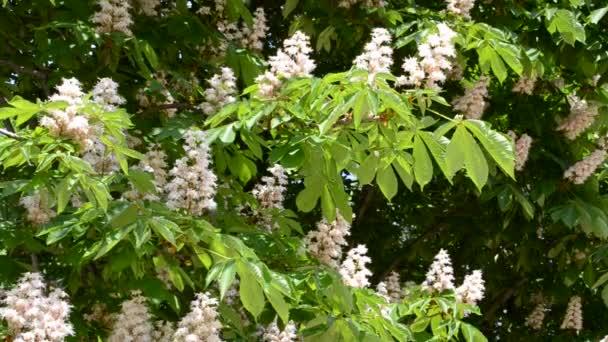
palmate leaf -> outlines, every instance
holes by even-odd
[[[515,163],[513,147],[509,139],[503,135],[491,129],[488,123],[478,120],[467,120],[463,122],[466,127],[481,144],[487,152],[501,169],[501,170],[515,180],[514,171],[514,163]]]

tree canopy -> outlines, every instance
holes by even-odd
[[[559,340],[606,341],[608,310],[608,210],[606,158],[608,151],[608,4],[591,0],[527,1],[483,0],[285,0],[0,0],[0,219],[0,337],[8,341],[415,341]]]

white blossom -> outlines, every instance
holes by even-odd
[[[150,192],[143,194],[140,193],[133,187],[129,190],[123,193],[123,198],[130,200],[135,200],[142,199],[155,201],[160,199],[159,195],[163,193],[165,185],[167,184],[167,156],[159,144],[152,144],[149,149],[144,155],[144,158],[133,168],[148,172],[153,174],[154,178],[153,182],[155,187],[155,192]]]
[[[472,8],[473,8],[475,4],[475,0],[446,0],[447,4],[447,10],[466,19],[471,19],[470,12]]]
[[[131,299],[124,301],[121,305],[121,310],[117,317],[108,340],[110,342],[122,342],[126,341],[139,342],[153,342],[154,327],[151,321],[151,315],[148,308],[145,297],[143,297],[139,291],[133,291]]]
[[[162,1],[158,0],[138,0],[140,11],[147,16],[157,16],[158,12],[157,7],[159,7]]]
[[[418,56],[405,58],[402,68],[406,74],[397,78],[396,85],[409,85],[419,87],[423,85],[428,88],[435,89],[439,88],[438,84],[446,81],[446,73],[452,69],[452,64],[450,59],[456,57],[456,51],[452,40],[457,34],[444,23],[437,24],[437,32],[430,35],[426,38],[426,42],[418,45]]]
[[[363,288],[369,286],[369,278],[372,274],[370,270],[365,266],[372,261],[366,254],[368,250],[365,245],[359,245],[349,251],[346,258],[341,265],[339,271],[343,281],[346,285],[357,288]]]
[[[453,281],[454,281],[453,270],[450,258],[447,252],[443,249],[441,249],[434,259],[434,261],[426,275],[426,279],[422,284],[422,288],[430,292],[442,292],[446,290],[453,290],[454,286]]]
[[[253,18],[253,22],[251,27],[245,24],[241,27],[241,36],[240,41],[241,45],[251,50],[258,51],[262,50],[264,46],[264,42],[268,28],[266,23],[267,19],[266,18],[264,9],[260,7],[255,10]]]
[[[570,95],[568,99],[570,103],[570,112],[569,116],[562,120],[557,130],[562,131],[567,138],[571,140],[575,139],[590,126],[594,122],[595,118],[598,114],[598,107],[595,105],[589,105],[586,100],[581,99],[574,95]]]
[[[50,208],[48,194],[44,192],[37,192],[29,196],[25,196],[20,199],[19,203],[26,209],[27,213],[27,220],[36,225],[43,225],[49,222],[56,215],[55,211]]]
[[[536,81],[536,77],[534,77],[522,76],[514,86],[512,90],[514,92],[522,94],[532,95],[535,87]]]
[[[255,198],[259,201],[261,206],[266,209],[283,209],[284,193],[286,190],[286,186],[288,183],[288,178],[283,167],[279,164],[275,164],[267,170],[271,173],[272,177],[266,176],[262,177],[262,183],[257,183],[252,192]]]
[[[201,215],[208,210],[213,210],[217,207],[214,198],[217,186],[217,178],[211,169],[211,165],[210,148],[205,140],[205,134],[201,131],[189,130],[184,135],[186,141],[184,148],[186,156],[176,160],[175,164],[169,173],[172,178],[164,187],[167,194],[167,207],[174,209],[184,209],[197,216]]]
[[[55,87],[56,93],[50,96],[49,99],[51,101],[64,101],[71,105],[76,105],[82,103],[82,99],[85,94],[82,90],[82,86],[79,80],[75,78],[63,78],[61,83]]]
[[[283,49],[279,49],[275,56],[271,56],[269,59],[270,70],[261,75],[256,78],[262,96],[271,97],[275,91],[281,84],[281,79],[289,79],[295,77],[310,77],[315,67],[315,62],[308,56],[312,51],[310,44],[310,38],[300,31],[298,31],[288,39],[283,42]]]
[[[542,327],[545,316],[545,311],[547,311],[547,309],[544,303],[538,303],[528,317],[526,319],[525,325],[535,330],[540,330]]]
[[[221,74],[214,75],[208,82],[210,86],[204,92],[206,101],[201,104],[201,108],[205,114],[210,115],[215,113],[223,107],[228,104],[236,101],[235,95],[237,90],[236,87],[236,78],[232,70],[226,66],[221,69]]]
[[[337,212],[335,220],[329,223],[324,219],[317,223],[317,229],[308,232],[304,239],[304,243],[309,253],[316,257],[322,263],[332,267],[337,268],[338,264],[342,257],[342,248],[347,245],[346,236],[350,235],[350,224]]]
[[[453,101],[454,110],[458,112],[463,113],[466,118],[471,119],[481,119],[485,110],[488,106],[486,100],[488,97],[488,87],[490,80],[488,76],[481,76],[477,82],[471,87],[466,89],[465,94]]]
[[[206,293],[197,293],[195,300],[191,301],[190,311],[179,323],[174,336],[174,342],[217,342],[221,340],[219,335],[222,329],[222,325],[219,320],[219,315],[217,311],[218,301]]]
[[[596,170],[600,165],[602,165],[607,156],[606,150],[600,148],[595,150],[594,152],[582,160],[569,167],[564,173],[564,178],[568,179],[575,184],[583,184]]]
[[[393,271],[388,276],[385,281],[386,285],[387,292],[390,302],[395,303],[401,301],[402,297],[402,292],[400,282],[400,277],[397,272]]]
[[[262,338],[263,342],[293,342],[298,341],[297,329],[294,323],[290,320],[283,330],[280,330],[277,323],[275,319],[267,328],[263,329]]]
[[[125,104],[126,100],[118,94],[118,83],[114,82],[111,78],[101,78],[98,82],[94,87],[92,91],[92,96],[93,102],[101,105],[104,109],[104,110],[109,112],[114,111],[121,105]]]
[[[5,292],[5,296],[0,307],[0,318],[6,321],[9,332],[15,342],[38,341],[58,342],[63,341],[68,336],[74,335],[73,326],[69,323],[70,305],[66,300],[67,294],[60,289],[56,288],[47,293],[47,287],[41,274],[28,272],[22,275],[17,284],[11,289]]]
[[[508,135],[513,139],[515,147],[515,170],[522,171],[527,161],[529,153],[533,140],[531,137],[526,134],[521,135],[518,139],[517,135],[513,131],[509,131]]]
[[[603,337],[599,342],[608,342],[608,335],[607,335]]]
[[[97,26],[96,30],[98,34],[117,32],[121,32],[128,36],[133,36],[130,27],[133,22],[129,10],[131,8],[129,1],[119,0],[98,0],[97,2],[100,10],[95,13],[91,19],[92,23],[96,24]]]
[[[91,309],[90,313],[83,314],[83,319],[89,323],[97,322],[101,326],[105,328],[111,328],[117,316],[109,312],[105,303],[94,303]]]
[[[356,69],[368,70],[368,83],[372,83],[377,73],[390,73],[390,68],[394,62],[392,57],[393,51],[390,45],[392,39],[390,33],[385,28],[375,28],[372,32],[372,38],[370,42],[365,45],[363,53],[355,58],[354,62]]]
[[[567,308],[567,310],[562,323],[560,327],[563,330],[568,329],[572,329],[578,331],[582,330],[583,326],[583,318],[581,296],[574,296],[570,298]]]
[[[154,325],[155,329],[153,333],[153,337],[152,341],[157,342],[174,342],[173,337],[175,333],[174,323],[167,321],[156,321]]]
[[[114,153],[111,152],[101,140],[97,139],[91,142],[85,150],[82,155],[82,159],[87,162],[92,166],[95,171],[101,175],[107,175],[116,171],[120,169],[119,163]]]
[[[466,275],[464,281],[462,285],[456,289],[456,297],[459,302],[468,304],[473,305],[477,305],[478,302],[483,299],[485,290],[484,282],[481,270],[475,270],[472,274]]]

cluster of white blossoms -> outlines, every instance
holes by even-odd
[[[340,266],[339,271],[343,281],[346,285],[357,288],[363,288],[369,286],[369,278],[372,274],[370,270],[366,268],[366,264],[370,263],[371,259],[366,255],[368,250],[365,245],[360,245],[348,251],[346,258]]]
[[[117,110],[119,106],[120,106],[126,103],[126,99],[119,95],[118,90],[118,84],[110,78],[101,78],[94,87],[92,91],[92,98],[93,102],[98,104],[102,106],[105,111],[109,112]]]
[[[0,318],[6,321],[10,335],[14,338],[10,341],[19,342],[39,341],[58,342],[63,341],[68,336],[74,335],[73,327],[69,322],[70,304],[66,301],[67,295],[62,289],[53,289],[47,294],[46,284],[41,274],[28,272],[24,274],[13,288],[5,292],[5,297],[0,304]]]
[[[535,77],[522,76],[514,86],[511,91],[522,94],[532,95],[534,90],[537,78],[534,76]]]
[[[395,303],[399,302],[402,298],[403,294],[400,283],[400,279],[399,274],[393,271],[389,275],[385,280],[378,283],[376,288],[376,292],[388,302],[391,303]]]
[[[167,182],[167,155],[159,144],[152,144],[148,150],[144,155],[144,158],[133,168],[154,174],[154,178],[153,182],[155,187],[156,193],[148,193],[142,194],[133,187],[129,190],[124,192],[123,195],[124,199],[133,200],[142,199],[154,201],[159,199],[159,193],[161,195]]]
[[[430,292],[442,292],[446,290],[454,290],[454,285],[453,283],[454,279],[453,270],[450,258],[448,254],[444,249],[440,249],[439,253],[435,256],[434,261],[426,275],[426,280],[421,284],[422,288]]]
[[[564,178],[568,179],[575,184],[583,184],[596,170],[599,166],[603,164],[607,156],[606,149],[598,148],[592,153],[588,156],[582,160],[569,167],[564,173]]]
[[[262,341],[267,342],[294,342],[298,340],[297,329],[293,321],[289,321],[283,330],[280,330],[277,323],[276,319],[267,327],[262,330]]]
[[[425,43],[418,45],[418,57],[413,57],[405,58],[402,68],[406,74],[397,78],[396,85],[408,85],[418,87],[423,85],[428,88],[439,88],[438,83],[443,83],[447,78],[446,73],[452,69],[452,65],[450,58],[456,57],[456,51],[452,40],[457,34],[444,23],[438,23],[437,28],[438,32],[428,36]]]
[[[143,297],[139,291],[133,291],[131,299],[123,302],[121,305],[121,310],[117,317],[108,340],[110,342],[122,342],[126,341],[141,342],[148,342],[152,341],[152,337],[154,330],[151,320],[151,315],[147,306],[145,297]]]
[[[238,22],[230,22],[226,19],[223,18],[217,22],[216,26],[218,30],[224,37],[227,41],[222,41],[216,51],[224,54],[228,46],[228,41],[236,43],[245,48],[256,51],[262,50],[264,46],[264,42],[268,28],[264,9],[260,7],[255,9],[251,27],[245,23],[243,23],[239,26]],[[205,14],[211,14],[210,12]]]
[[[116,315],[109,312],[105,303],[95,303],[91,308],[90,313],[83,313],[83,319],[89,323],[95,322],[104,328],[111,328],[115,321]]]
[[[64,101],[69,104],[65,110],[54,109],[49,111],[49,115],[43,116],[40,121],[41,126],[46,127],[52,135],[59,137],[64,137],[73,140],[79,144],[82,148],[86,148],[91,142],[95,131],[91,126],[87,117],[78,112],[79,105],[81,105],[84,94],[82,91],[80,82],[74,78],[63,79],[61,84],[56,87],[57,93],[53,95],[48,99],[51,101]]]
[[[365,45],[363,53],[355,58],[353,63],[357,69],[367,70],[369,75],[368,78],[368,83],[372,83],[377,73],[390,73],[390,68],[393,63],[393,50],[390,45],[392,39],[390,33],[385,28],[375,28],[372,32],[372,38],[370,42]]]
[[[288,183],[288,178],[283,167],[279,164],[276,164],[268,169],[272,176],[265,176],[261,178],[262,183],[256,184],[252,192],[255,198],[259,201],[262,208],[267,209],[283,209],[284,193],[286,190],[286,186]]]
[[[575,139],[590,126],[594,122],[595,118],[598,114],[598,107],[595,105],[589,105],[586,100],[581,99],[575,95],[567,96],[570,103],[570,112],[569,116],[562,120],[557,129],[563,132],[566,137],[571,140]]]
[[[139,8],[142,13],[148,16],[157,16],[158,12],[157,7],[159,7],[162,1],[158,0],[138,0]]]
[[[99,34],[117,32],[121,32],[128,36],[133,36],[130,27],[133,22],[129,10],[131,6],[129,1],[119,0],[97,0],[100,10],[95,13],[91,19],[92,23],[97,24],[96,31]]]
[[[190,311],[179,323],[174,336],[174,342],[216,342],[221,341],[219,334],[221,332],[222,326],[218,319],[219,315],[217,311],[218,301],[206,293],[197,293],[195,300],[191,301]]]
[[[341,7],[345,8],[349,8],[358,4],[358,3],[362,3],[363,7],[376,8],[382,8],[386,6],[387,6],[387,2],[384,0],[339,0],[338,6]]]
[[[308,232],[304,239],[305,244],[309,253],[316,257],[320,262],[331,267],[337,268],[338,264],[342,257],[342,248],[347,245],[346,236],[350,235],[350,224],[337,212],[335,220],[329,223],[324,219],[317,223],[317,229]]]
[[[184,148],[186,156],[176,160],[175,164],[169,173],[172,178],[164,187],[167,197],[167,207],[174,209],[184,209],[196,216],[202,215],[207,210],[213,210],[217,207],[214,198],[217,187],[217,178],[211,169],[210,147],[205,140],[205,133],[201,131],[189,130],[184,134],[185,140]]]
[[[447,6],[448,11],[469,20],[471,19],[470,12],[473,8],[475,4],[475,0],[446,0]]]
[[[114,172],[119,170],[120,168],[118,161],[115,155],[109,151],[104,143],[97,139],[92,141],[82,155],[82,159],[90,164],[97,173],[101,175],[107,175]]]
[[[29,196],[25,196],[20,199],[19,203],[26,209],[27,213],[27,220],[36,225],[43,225],[49,222],[56,215],[55,211],[50,208],[48,194],[45,192],[37,192]]]
[[[485,290],[484,282],[481,270],[475,270],[472,274],[466,275],[462,285],[456,289],[456,297],[459,302],[468,304],[473,305],[477,305],[478,302],[483,299]]]
[[[526,319],[525,325],[535,330],[540,330],[542,327],[545,316],[545,312],[547,311],[547,308],[545,304],[541,302],[542,303],[538,303],[530,314]]]
[[[237,90],[236,87],[236,78],[232,70],[226,66],[221,69],[221,74],[215,74],[208,82],[210,86],[204,92],[206,102],[201,103],[200,107],[205,114],[210,115],[215,113],[227,104],[232,103],[236,101],[235,95]]]
[[[531,137],[526,134],[524,134],[519,137],[512,131],[508,131],[508,135],[513,139],[515,147],[515,170],[522,171],[527,161],[529,153],[533,140]]]
[[[310,45],[310,38],[300,31],[298,31],[283,42],[283,49],[279,49],[275,56],[271,56],[269,59],[270,70],[261,75],[255,79],[259,86],[260,95],[267,97],[272,97],[278,87],[280,87],[283,78],[288,79],[295,77],[312,77],[312,72],[316,66],[314,61],[308,55],[313,51]]]
[[[567,329],[572,329],[578,331],[582,330],[583,324],[583,318],[581,296],[574,296],[570,298],[567,308],[565,316],[561,325],[560,324],[560,329],[564,330]]]
[[[466,118],[471,119],[481,119],[485,110],[488,106],[486,100],[488,97],[488,88],[490,80],[486,75],[480,77],[478,81],[471,87],[466,89],[464,95],[455,99],[453,102],[454,110],[458,112],[463,113]]]
[[[153,333],[153,337],[152,341],[157,342],[173,342],[174,340],[175,331],[174,324],[168,321],[157,321],[154,323],[155,329]]]

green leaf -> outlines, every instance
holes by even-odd
[[[548,32],[551,33],[559,32],[563,40],[574,47],[575,41],[585,42],[586,38],[585,30],[582,24],[578,22],[574,13],[571,11],[564,9],[558,9],[552,17],[548,18],[546,24]]]
[[[179,231],[179,228],[176,223],[168,220],[163,217],[151,217],[148,221],[152,230],[174,246],[176,245],[175,234],[176,231]]]
[[[365,159],[359,166],[357,170],[357,178],[361,185],[370,184],[373,180],[375,176],[378,165],[378,158],[373,151]]]
[[[233,283],[235,278],[236,272],[236,266],[234,260],[230,260],[225,266],[222,271],[218,281],[219,283],[220,296],[220,300],[222,300],[225,294],[230,287]]]
[[[317,188],[306,187],[297,195],[296,200],[296,204],[299,210],[303,212],[309,212],[313,210],[316,206],[319,198],[321,195]]]
[[[461,330],[466,341],[469,342],[487,342],[487,339],[478,329],[471,325],[467,323],[462,322],[461,325]]]
[[[430,317],[419,317],[411,324],[410,329],[414,332],[420,332],[425,331],[431,320]]]
[[[588,19],[588,21],[594,24],[598,24],[601,19],[608,13],[608,6],[606,7],[600,8],[595,10],[591,12],[587,19]]]
[[[329,189],[327,185],[324,185],[322,189],[321,198],[321,202],[323,215],[327,220],[328,222],[332,222],[336,216],[336,208],[332,197]]]
[[[472,180],[481,193],[483,187],[487,182],[489,170],[487,162],[482,151],[477,143],[468,131],[462,129],[464,148],[464,163],[468,177]]]
[[[139,211],[136,205],[133,204],[128,206],[122,211],[110,220],[110,226],[114,228],[120,228],[128,225],[136,221],[138,217],[138,213]]]
[[[487,72],[491,69],[494,74],[498,79],[502,83],[507,77],[507,71],[504,63],[501,58],[491,46],[486,44],[476,50],[478,54],[480,66],[483,72]]]
[[[71,175],[67,175],[69,176],[64,177],[58,185],[56,189],[57,197],[57,212],[58,214],[62,213],[65,209],[70,198],[71,193],[71,189],[75,182],[75,179]]]
[[[285,325],[289,322],[289,305],[288,305],[279,291],[273,288],[269,288],[265,293],[268,300],[279,316]]]
[[[502,170],[513,179],[515,179],[514,172],[514,155],[513,146],[509,139],[497,132],[491,129],[489,125],[486,122],[478,120],[467,120],[463,122],[467,128],[479,141],[484,148]]]
[[[297,6],[299,2],[299,0],[286,0],[285,4],[283,7],[283,17],[286,18]]]
[[[593,284],[592,289],[596,289],[597,288],[603,284],[607,281],[608,281],[608,272],[604,274]]]
[[[467,134],[465,126],[459,125],[452,137],[446,149],[446,162],[449,173],[451,177],[462,168],[464,167],[464,151],[466,148],[466,140],[464,135]]]
[[[606,307],[608,307],[608,285],[605,285],[601,293],[601,296]]]
[[[127,175],[132,184],[134,185],[138,192],[143,193],[152,193],[156,192],[156,187],[154,181],[154,176],[150,173],[140,170],[135,169],[131,169]]]
[[[367,115],[370,110],[368,103],[368,92],[365,88],[365,90],[361,90],[355,95],[355,99],[353,109],[353,122],[356,129],[358,129],[361,123],[363,117]]]
[[[398,182],[392,167],[393,166],[389,165],[384,168],[379,170],[377,175],[376,180],[381,190],[385,196],[389,201],[397,194],[398,190]]]
[[[240,284],[239,292],[241,301],[246,310],[252,314],[256,320],[263,311],[265,304],[264,293],[262,288],[258,282],[257,278],[254,274],[243,261],[237,261],[237,271],[240,278]]]
[[[413,151],[414,165],[414,174],[416,181],[420,186],[422,190],[426,184],[428,184],[432,178],[433,174],[433,167],[432,162],[428,153],[427,149],[419,135],[416,135],[414,139],[414,147]]]
[[[519,75],[521,75],[523,71],[523,65],[519,58],[520,54],[519,49],[515,45],[507,44],[502,42],[498,42],[495,47],[497,52],[508,65],[514,71]]]
[[[443,173],[447,177],[450,182],[452,179],[448,176],[449,172],[445,158],[445,152],[448,142],[447,138],[443,137],[436,136],[436,135],[426,131],[419,131],[418,133],[424,142],[439,167]]]

